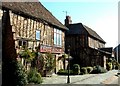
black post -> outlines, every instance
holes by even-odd
[[[70,76],[69,78],[70,70],[70,57],[69,59],[70,55],[70,45],[68,48],[68,74],[67,83],[70,83]]]

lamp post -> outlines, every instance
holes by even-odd
[[[70,79],[69,75],[70,71],[70,57],[69,59],[70,55],[70,46],[68,46],[68,72],[67,83],[70,83]]]

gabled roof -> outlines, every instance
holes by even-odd
[[[105,41],[93,30],[85,25],[84,25],[81,23],[74,23],[76,24],[71,24],[68,26],[69,30],[69,32],[68,30],[66,34],[88,34],[89,35],[105,43]],[[86,32],[87,32],[88,33],[86,33]]]
[[[104,42],[105,42],[95,31],[85,25],[83,25],[84,27],[90,35]]]
[[[2,8],[5,9],[13,10],[11,11],[19,14],[23,14],[29,17],[31,17],[35,19],[41,20],[48,23],[48,24],[58,27],[60,29],[66,30],[69,29],[65,26],[58,20],[51,14],[53,13],[51,13],[39,2],[2,2]]]

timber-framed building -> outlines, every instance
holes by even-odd
[[[93,30],[87,26],[81,23],[72,23],[71,17],[70,16],[66,16],[65,23],[65,24],[69,29],[70,30],[66,31],[65,38],[65,48],[66,46],[65,50],[67,54],[68,53],[67,51],[69,45],[70,47],[70,53],[73,58],[71,61],[71,65],[74,64],[78,64],[83,67],[90,66],[100,65],[101,66],[105,68],[106,68],[106,62],[108,58],[111,58],[112,54],[112,49],[113,48],[108,48],[107,50],[103,49],[105,48],[105,44],[106,42]],[[109,50],[111,51],[111,52],[106,51]]]
[[[1,18],[3,25],[4,23],[3,28],[6,24],[5,21],[10,21],[10,22],[9,26],[12,28],[6,28],[8,29],[12,29],[13,36],[15,43],[15,47],[17,51],[20,47],[21,46],[27,46],[28,48],[33,50],[40,45],[39,50],[39,52],[44,53],[48,52],[52,53],[55,57],[56,61],[58,61],[57,59],[64,54],[65,49],[64,45],[65,31],[69,29],[65,26],[57,19],[39,2],[3,2],[0,11],[0,20]],[[56,71],[62,68],[60,62],[56,62]]]

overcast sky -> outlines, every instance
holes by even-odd
[[[80,23],[80,22],[89,27],[98,33],[106,42],[106,47],[113,47],[113,48],[117,46],[118,44],[118,0],[83,0],[70,0],[72,1],[64,0],[40,0],[41,3],[55,16],[58,20],[64,24],[64,20],[66,15],[66,13],[62,11],[67,11],[67,15],[71,16],[72,22],[73,23]]]

